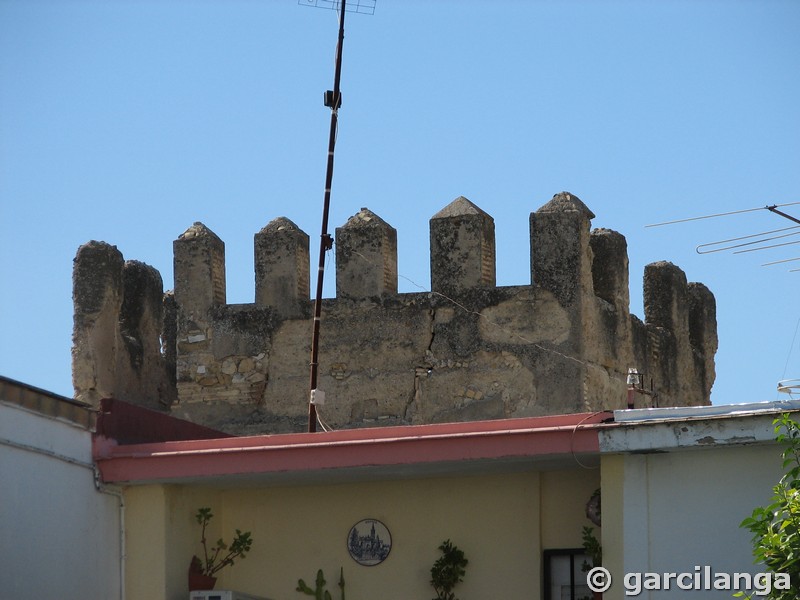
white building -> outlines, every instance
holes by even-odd
[[[769,504],[773,487],[782,475],[781,448],[775,442],[774,420],[780,413],[798,411],[800,403],[792,402],[615,411],[614,423],[599,430],[602,474],[604,564],[615,577],[615,584],[604,597],[611,600],[626,597],[622,579],[628,573],[699,573],[704,588],[707,573],[744,573],[754,574],[761,570],[753,562],[751,534],[738,526],[756,507]],[[673,598],[731,598],[732,591],[713,589],[713,578],[709,589],[692,591],[679,589],[673,580],[670,590],[642,590],[639,599]]]
[[[18,600],[64,599],[69,600],[112,600],[123,597],[123,537],[121,519],[124,510],[121,492],[96,483],[92,452],[92,435],[94,413],[81,403],[4,378],[0,378],[0,529],[0,598]]]

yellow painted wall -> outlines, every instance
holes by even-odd
[[[252,531],[254,546],[246,559],[223,571],[216,589],[232,589],[277,600],[301,599],[307,597],[295,591],[298,577],[312,585],[318,568],[323,568],[334,600],[339,598],[336,582],[343,566],[348,600],[428,600],[435,595],[429,584],[431,566],[440,554],[437,548],[447,538],[464,551],[469,561],[465,580],[455,590],[464,599],[532,600],[541,597],[541,550],[545,547],[580,546],[580,528],[586,521],[582,508],[598,482],[585,474],[568,471],[425,479],[318,486],[287,486],[217,490],[199,487],[153,486],[128,489],[125,497],[128,508],[128,600],[187,599],[186,572],[191,555],[198,552],[199,528],[192,517],[199,506],[211,506],[216,516],[209,538],[230,540],[236,528]],[[381,565],[362,567],[350,558],[345,544],[351,525],[367,517],[385,522],[393,537],[392,553]]]
[[[582,548],[582,527],[587,526],[594,527],[596,536],[600,531],[585,516],[586,503],[596,489],[600,488],[600,470],[577,469],[566,471],[546,471],[541,473],[541,539],[543,549]]]
[[[332,583],[340,567],[344,567],[348,598],[352,600],[428,598],[434,596],[428,584],[430,567],[439,555],[437,546],[448,538],[465,552],[470,562],[464,582],[458,588],[464,597],[492,598],[502,589],[504,598],[529,598],[532,591],[538,587],[538,474],[530,474],[472,478],[432,479],[320,487],[286,488],[227,493],[224,498],[226,531],[235,527],[252,529],[256,543],[252,556],[231,570],[223,584],[277,599],[302,598],[295,590],[297,579],[313,580],[318,568],[322,568]],[[363,518],[375,518],[387,525],[393,536],[393,551],[384,563],[371,567],[360,566],[350,558],[346,548],[347,535],[352,525]]]
[[[602,534],[603,554],[603,565],[616,579],[624,575],[624,517],[625,465],[626,457],[622,455],[603,455],[601,459],[601,463],[603,483],[603,530]],[[604,598],[608,600],[622,600],[625,596],[623,587],[619,585],[612,585],[611,589],[604,593]]]
[[[125,565],[126,597],[131,598],[158,598],[164,596],[167,564],[166,557],[166,534],[165,519],[166,505],[165,501],[166,495],[165,488],[158,486],[133,487],[125,491],[125,540],[126,544]]]
[[[192,555],[202,553],[202,547],[199,543],[199,528],[194,517],[198,508],[205,506],[216,507],[221,505],[219,492],[199,487],[167,486],[153,486],[129,487],[125,492],[126,571],[126,598],[133,599],[163,598],[167,600],[184,600],[188,597],[187,572]],[[207,536],[209,540],[217,540],[221,535],[222,519],[216,514]]]

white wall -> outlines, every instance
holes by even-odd
[[[59,599],[64,600],[112,600],[120,597],[120,502],[118,497],[96,490],[91,463],[91,433],[83,427],[25,409],[0,399],[0,554],[0,597],[21,600]]]
[[[762,570],[753,561],[749,530],[739,528],[740,522],[751,514],[754,507],[769,503],[772,488],[782,475],[779,445],[771,444],[686,449],[664,453],[637,455],[613,455],[603,457],[603,543],[608,552],[604,565],[610,569],[616,583],[604,596],[610,600],[625,597],[621,579],[628,572],[694,572],[695,566],[710,566],[715,573],[748,572],[754,574]],[[673,582],[671,591],[643,591],[638,599],[682,598],[731,598],[731,592],[720,590],[682,591]]]

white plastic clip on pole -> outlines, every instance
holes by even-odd
[[[310,393],[310,404],[315,405],[325,405],[325,392],[321,390],[317,389],[312,389]]]

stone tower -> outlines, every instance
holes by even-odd
[[[326,405],[319,407],[320,417],[335,428],[504,418],[621,408],[625,407],[627,368],[635,367],[654,383],[655,396],[637,396],[637,402],[670,406],[709,404],[717,342],[714,297],[703,284],[688,283],[682,270],[668,263],[649,264],[644,273],[645,322],[629,313],[627,245],[624,236],[607,229],[590,230],[593,213],[580,199],[564,191],[530,215],[530,282],[513,286],[496,286],[494,221],[490,215],[464,197],[457,198],[430,219],[431,292],[397,293],[397,231],[372,211],[364,207],[336,231],[336,298],[323,300],[318,387],[326,392]],[[236,305],[226,304],[224,243],[204,224],[196,223],[174,241],[174,291],[162,296],[160,276],[152,267],[124,260],[115,247],[96,241],[79,248],[74,273],[75,320],[73,366],[76,396],[95,403],[106,395],[171,411],[174,415],[239,435],[303,430],[306,426],[312,304],[309,298],[309,237],[290,220],[280,216],[255,234],[255,302]]]

